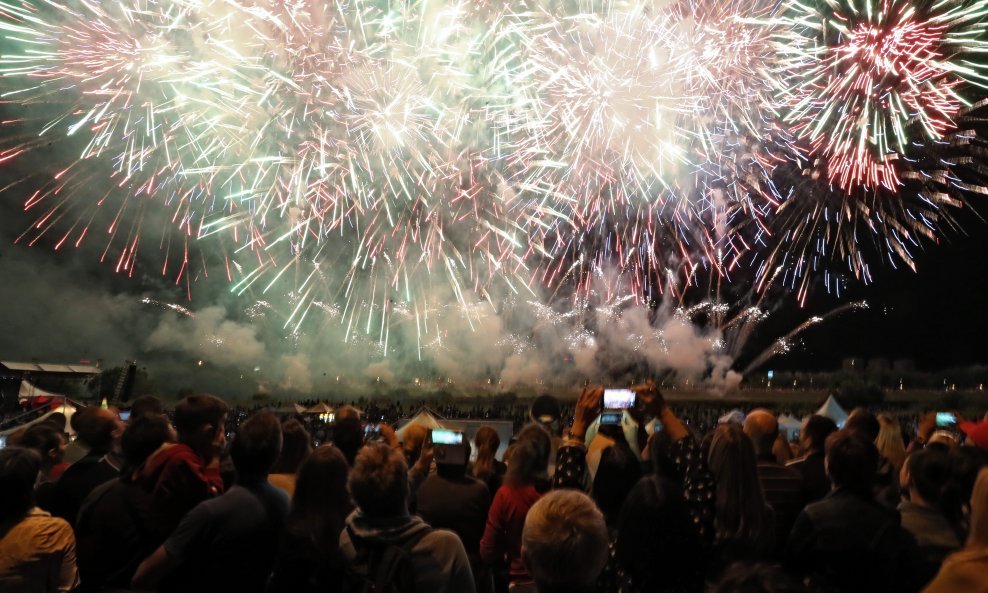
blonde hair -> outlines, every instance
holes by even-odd
[[[906,451],[899,422],[895,417],[885,413],[882,413],[877,416],[879,422],[880,428],[875,444],[881,456],[891,464],[897,475],[901,470],[906,458]]]
[[[526,516],[522,536],[522,554],[536,583],[541,587],[585,589],[593,584],[607,561],[609,550],[609,539],[604,517],[591,499],[583,493],[573,490],[556,490],[545,495],[534,504]]]

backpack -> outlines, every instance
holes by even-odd
[[[345,593],[425,593],[416,591],[413,568],[411,564],[411,552],[421,539],[433,530],[425,528],[402,544],[371,544],[356,537],[348,527],[349,535],[358,554],[347,566],[345,583],[343,589]]]

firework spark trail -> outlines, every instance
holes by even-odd
[[[674,269],[682,270],[687,285],[696,267],[696,257],[717,263],[711,239],[697,241],[701,209],[691,201],[691,127],[705,107],[705,98],[689,90],[685,84],[692,62],[681,52],[688,36],[671,11],[650,14],[644,6],[619,7],[609,5],[575,15],[540,15],[543,26],[518,28],[528,73],[519,81],[526,97],[521,119],[529,123],[514,142],[531,160],[523,170],[537,172],[536,183],[523,187],[530,199],[521,200],[522,216],[535,252],[545,261],[535,270],[543,284],[552,287],[575,287],[575,293],[586,295],[601,270],[614,265],[625,272],[631,292],[641,301],[655,300],[668,284],[654,282]]]
[[[847,192],[857,187],[882,187],[895,192],[902,182],[894,157],[909,152],[909,144],[917,139],[938,140],[954,127],[956,117],[962,108],[971,104],[964,94],[973,85],[987,89],[988,73],[987,65],[962,58],[966,55],[976,56],[988,50],[983,20],[986,8],[983,2],[946,1],[935,4],[902,0],[866,0],[862,6],[841,0],[831,0],[818,4],[790,2],[782,21],[787,25],[780,34],[779,51],[786,79],[781,90],[788,94],[789,112],[785,118],[799,137],[808,140],[814,154],[826,158],[828,178]]]
[[[803,332],[807,329],[823,322],[827,319],[849,311],[860,311],[868,309],[870,305],[865,301],[858,301],[843,304],[819,316],[814,316],[808,319],[779,339],[753,359],[745,368],[741,375],[747,375],[775,356],[781,354],[789,352],[793,346],[793,341]]]
[[[189,250],[218,238],[223,264],[235,293],[285,295],[290,311],[284,329],[297,333],[311,313],[331,311],[351,339],[363,334],[387,345],[393,323],[415,324],[419,344],[437,342],[435,290],[446,291],[471,320],[507,295],[568,297],[651,303],[666,295],[684,304],[693,286],[730,284],[750,264],[760,295],[778,283],[795,288],[802,303],[819,274],[832,284],[831,259],[867,282],[872,274],[861,246],[864,233],[894,260],[911,264],[922,237],[934,239],[951,220],[943,208],[964,206],[966,194],[985,193],[986,170],[972,156],[985,148],[973,127],[986,76],[986,0],[868,0],[861,6],[838,0],[817,4],[696,0],[672,2],[520,2],[504,6],[483,2],[421,0],[339,3],[263,0],[131,0],[123,3],[0,1],[0,29],[6,47],[0,62],[8,135],[0,149],[5,164],[61,145],[49,170],[14,183],[32,188],[24,207],[38,214],[23,240],[75,246],[106,228],[104,255],[122,273],[134,274],[145,235],[160,231],[165,273],[190,290],[195,278],[208,273],[206,256]]]

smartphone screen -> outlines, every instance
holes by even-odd
[[[600,417],[600,425],[620,425],[622,420],[623,414],[622,412],[603,412]]]
[[[124,410],[119,413],[119,417],[121,421],[127,422],[130,418],[131,412],[130,410]]]
[[[431,431],[433,444],[448,445],[458,445],[463,443],[463,434],[464,433],[450,430],[435,429]]]
[[[605,389],[604,394],[604,409],[628,409],[633,407],[635,402],[635,392],[628,389]]]
[[[936,417],[936,425],[939,427],[947,427],[955,425],[957,422],[956,416],[949,412],[937,412]]]

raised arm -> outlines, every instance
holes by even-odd
[[[598,386],[589,386],[582,390],[576,405],[573,424],[561,447],[557,450],[556,469],[553,479],[553,487],[557,489],[567,489],[586,490],[588,480],[587,473],[585,439],[588,428],[596,419],[599,414],[603,392],[603,388]]]

